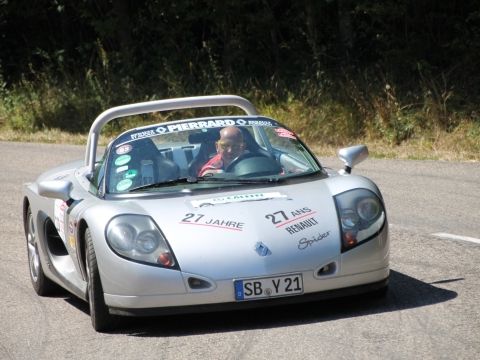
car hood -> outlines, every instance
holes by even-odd
[[[294,185],[278,186],[266,189],[253,189],[222,192],[168,199],[146,199],[138,200],[138,205],[154,219],[171,246],[182,271],[219,280],[223,278],[255,276],[276,273],[284,273],[317,268],[338,257],[340,253],[339,226],[333,197],[325,181],[315,181]]]

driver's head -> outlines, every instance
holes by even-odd
[[[216,144],[216,150],[221,156],[225,167],[236,158],[242,154],[245,148],[242,131],[238,128],[234,126],[230,126],[223,128],[220,132],[220,138]]]

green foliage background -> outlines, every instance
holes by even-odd
[[[183,0],[173,1],[151,0],[0,0],[0,123],[5,127],[26,132],[48,129],[59,129],[71,132],[85,132],[99,113],[109,107],[127,103],[172,97],[227,93],[234,93],[250,98],[265,114],[275,116],[297,130],[306,139],[341,145],[347,139],[379,139],[397,145],[415,138],[426,136],[430,142],[441,131],[446,134],[460,132],[463,139],[480,152],[480,72],[480,8],[478,0],[219,0]]]

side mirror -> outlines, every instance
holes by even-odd
[[[338,153],[338,157],[344,162],[345,166],[344,172],[350,174],[353,167],[363,161],[368,157],[368,150],[367,146],[363,145],[357,145],[351,147],[340,149]]]
[[[38,191],[39,195],[49,198],[59,199],[65,201],[71,200],[71,196],[70,194],[73,186],[70,181],[62,180],[53,180],[49,181],[43,181],[38,184]]]

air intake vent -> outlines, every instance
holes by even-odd
[[[211,287],[211,284],[205,280],[193,277],[189,277],[188,280],[188,284],[190,288],[196,290],[203,289],[207,289]]]
[[[54,223],[49,219],[47,219],[45,225],[45,237],[47,241],[48,250],[52,255],[59,256],[64,256],[69,255],[65,245],[56,229]]]
[[[316,273],[317,277],[320,277],[332,275],[337,271],[337,266],[336,262],[332,262],[330,263],[325,265],[320,268]]]

